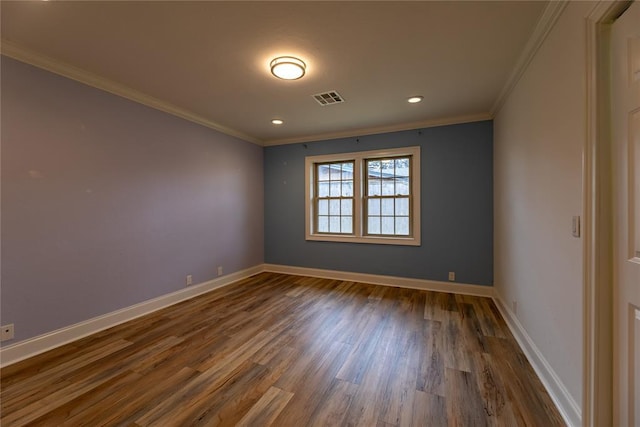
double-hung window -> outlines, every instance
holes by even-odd
[[[318,233],[353,234],[354,226],[353,216],[354,196],[354,162],[350,161],[340,162],[318,163],[314,165],[316,179],[314,191],[316,195],[314,199],[315,223],[314,228]]]
[[[305,193],[306,199],[306,239],[330,241],[406,245],[420,245],[420,189],[420,152],[419,147],[404,148],[306,157]]]

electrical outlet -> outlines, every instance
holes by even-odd
[[[0,335],[0,341],[5,341],[10,340],[14,338],[14,324],[7,324],[9,325],[1,326]]]
[[[451,281],[455,281],[455,272],[449,272],[448,275],[448,280]]]
[[[222,276],[223,274],[223,268],[222,266],[218,266],[217,269],[217,274],[218,276]]]
[[[193,278],[191,274],[190,274],[186,276],[186,286],[189,286],[193,284]]]

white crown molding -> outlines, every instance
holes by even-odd
[[[369,135],[431,127],[490,120],[494,117],[489,113],[483,113],[434,119],[394,125],[368,128],[321,134],[270,140],[264,141],[241,132],[224,126],[195,113],[106,78],[34,51],[2,38],[0,42],[0,54],[62,76],[164,112],[260,146],[271,146]]]
[[[77,323],[72,325],[0,348],[0,366],[4,367],[36,355],[61,346],[98,332],[186,300],[222,287],[230,285],[263,271],[263,264],[256,266],[186,288],[109,313]]]
[[[546,38],[555,25],[558,19],[569,2],[563,0],[561,1],[549,1],[545,9],[539,19],[527,43],[521,53],[515,66],[490,111],[491,116],[495,117],[506,101],[508,97],[523,75]]]
[[[267,140],[263,142],[263,146],[271,146],[320,141],[332,139],[355,137],[377,134],[410,130],[449,125],[475,122],[489,120],[493,118],[491,114],[487,113],[479,113],[470,115],[458,116],[407,123],[396,125],[384,126],[321,134],[302,137],[297,137]]]
[[[452,293],[486,297],[494,297],[494,290],[493,286],[487,286],[468,284],[453,282],[447,282],[401,277],[361,273],[311,268],[271,264],[264,264],[264,271],[269,272],[301,276],[350,281],[378,285]]]
[[[580,408],[551,366],[544,357],[515,315],[497,294],[494,300],[501,314],[526,357],[543,384],[567,425],[575,427],[581,426],[581,413]]]
[[[262,141],[256,138],[214,122],[202,116],[149,95],[98,75],[41,54],[9,41],[2,39],[0,43],[0,53],[6,56],[65,77],[93,87],[119,96],[181,118],[215,130],[228,135],[262,146]]]

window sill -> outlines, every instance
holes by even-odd
[[[340,242],[345,243],[376,244],[410,246],[421,246],[420,238],[410,237],[403,238],[401,237],[385,237],[363,236],[337,235],[311,234],[307,234],[305,240],[310,241]]]

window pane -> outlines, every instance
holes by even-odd
[[[343,216],[348,215],[352,215],[352,209],[353,201],[349,199],[345,200],[341,200],[341,213]]]
[[[381,230],[382,234],[394,234],[394,218],[392,217],[382,217],[381,220]]]
[[[409,195],[410,188],[409,187],[409,179],[408,177],[406,178],[398,178],[396,181],[396,187],[395,194],[398,195]]]
[[[318,181],[325,181],[329,180],[329,169],[330,171],[329,165],[323,164],[322,165],[318,165]]]
[[[329,232],[334,233],[339,233],[340,231],[340,217],[338,216],[330,216],[329,219]]]
[[[353,181],[349,180],[350,181],[343,181],[342,184],[342,197],[352,197],[353,195]]]
[[[380,199],[369,199],[368,202],[368,214],[371,215],[380,215]]]
[[[337,182],[333,182],[333,180],[330,184],[330,196],[333,197],[340,197],[341,188],[341,185],[339,181]]]
[[[336,180],[336,181],[341,179],[341,171],[342,165],[340,164],[333,164],[329,167],[331,168],[330,174],[330,178],[332,181]]]
[[[390,216],[394,215],[394,199],[383,199],[381,200],[382,204],[382,215],[385,215]]]
[[[340,200],[338,199],[333,199],[329,201],[329,214],[332,215],[340,215]]]
[[[368,182],[368,195],[370,196],[374,196],[381,195],[381,181],[378,179],[369,179]]]
[[[382,160],[381,163],[381,172],[384,176],[393,175],[394,173],[394,160],[392,159],[390,160]]]
[[[380,161],[376,160],[368,160],[367,163],[367,172],[369,176],[375,177],[379,177],[380,175]]]
[[[329,195],[329,183],[327,182],[320,182],[318,185],[318,197],[328,197]]]
[[[344,180],[349,179],[353,179],[353,170],[354,164],[352,163],[343,163],[342,166],[342,179]]]
[[[409,158],[398,158],[400,159],[395,159],[395,175],[400,177],[401,176],[408,177],[409,175]]]
[[[318,232],[328,232],[329,230],[328,221],[328,217],[326,216],[319,216],[318,219]]]
[[[318,214],[321,215],[328,215],[329,213],[329,205],[328,200],[319,200],[318,203]]]
[[[382,182],[382,195],[395,195],[395,180],[393,179],[383,179]]]
[[[395,221],[396,229],[395,233],[398,235],[409,235],[409,218],[407,217],[396,217]]]
[[[342,217],[341,220],[341,226],[342,224],[341,232],[344,233],[353,233],[352,221],[352,217]]]
[[[368,217],[368,227],[367,232],[370,234],[380,234],[380,218],[378,217]]]
[[[396,198],[395,201],[395,207],[396,209],[395,214],[401,216],[408,216],[409,214],[409,199],[407,198]]]

